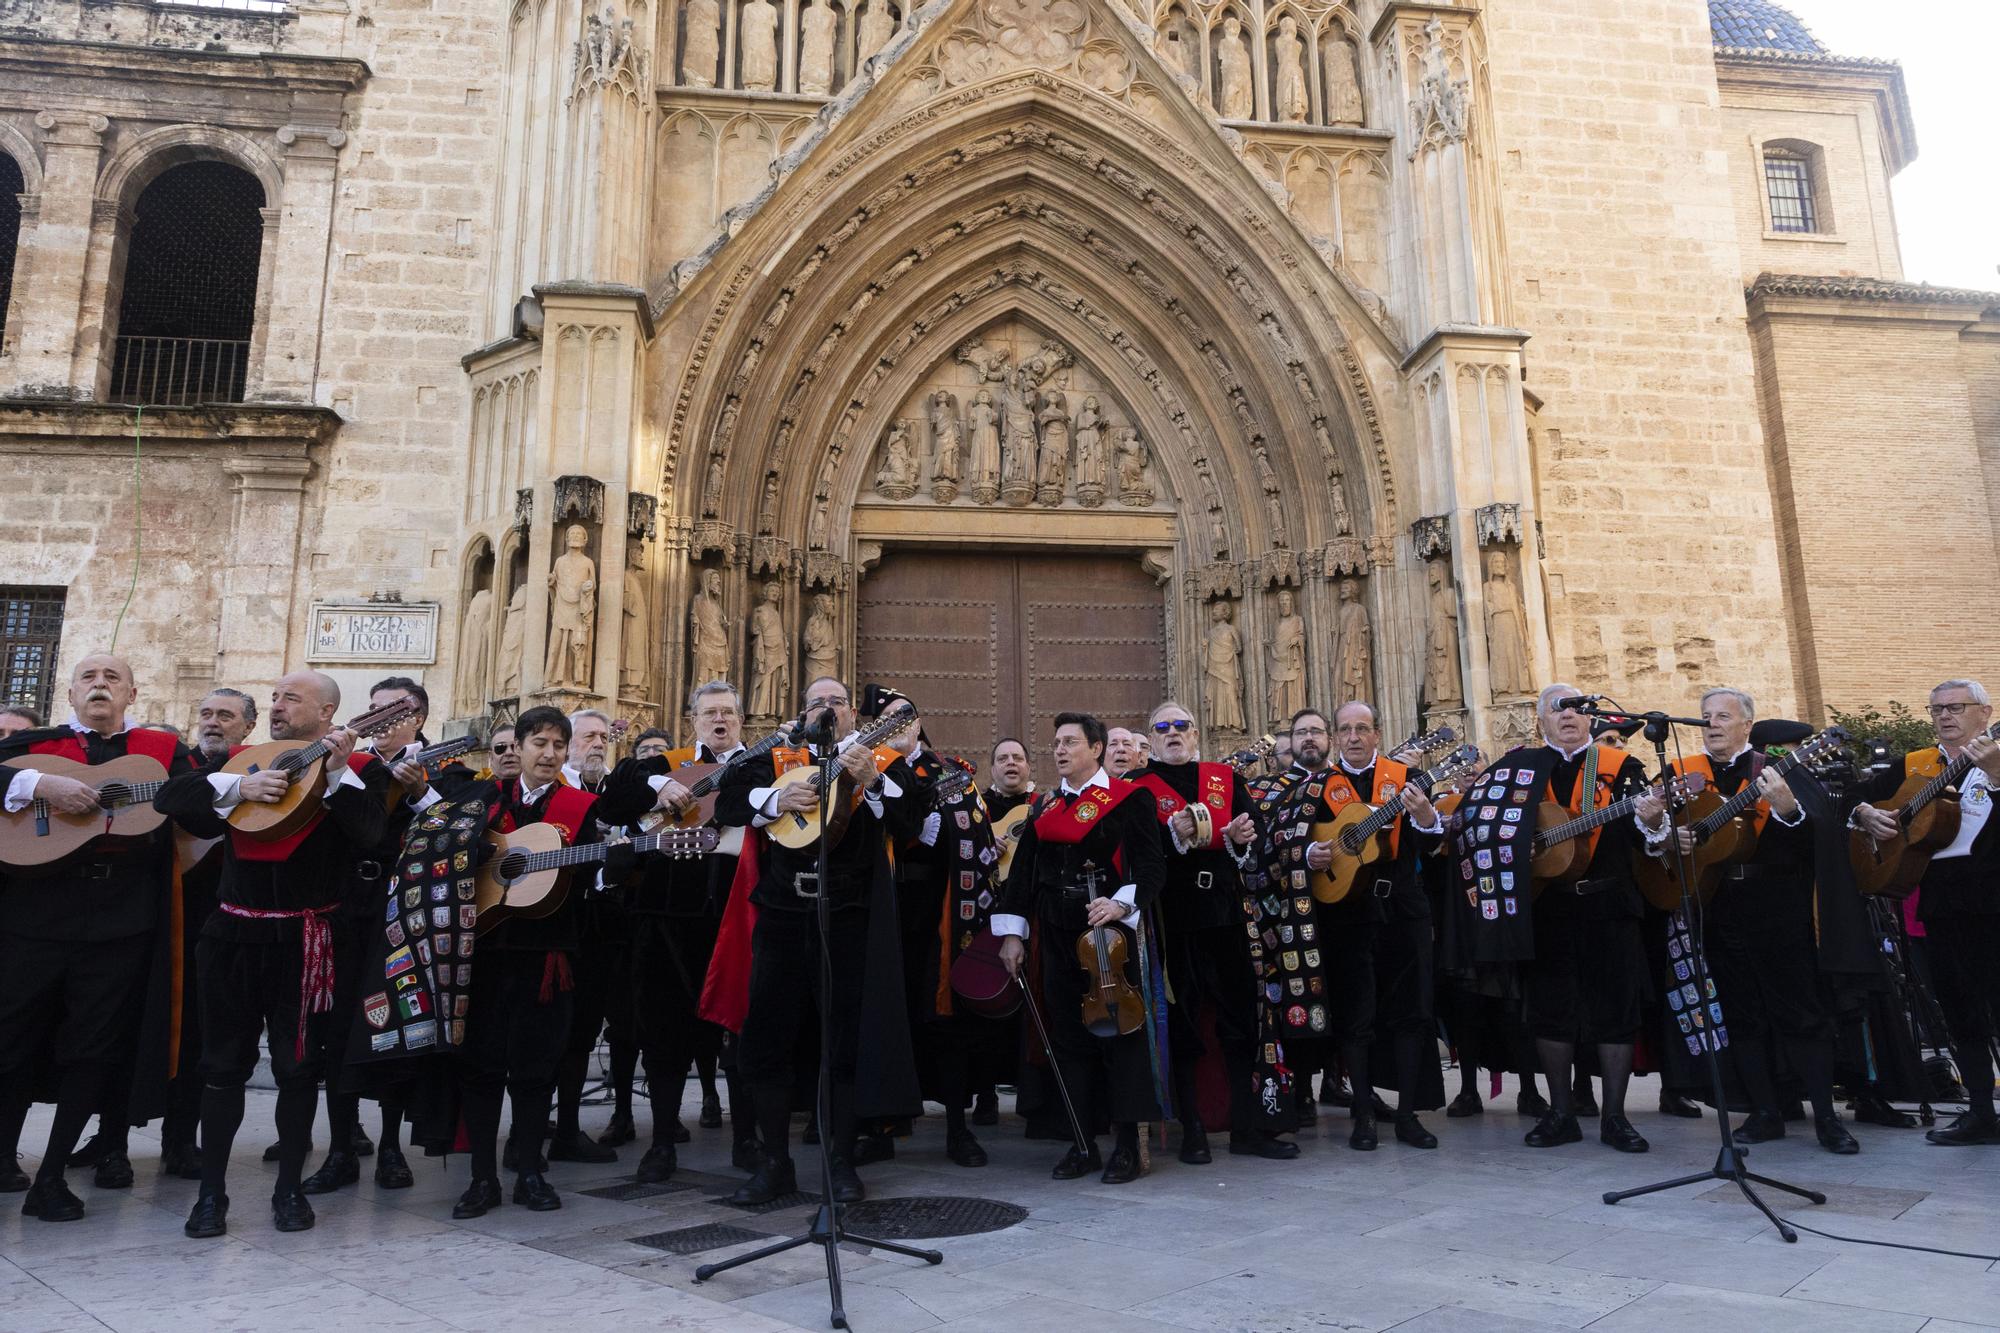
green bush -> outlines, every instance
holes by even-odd
[[[1877,738],[1885,740],[1895,754],[1905,753],[1935,745],[1935,732],[1926,717],[1917,714],[1904,704],[1891,700],[1884,709],[1870,705],[1849,712],[1836,708],[1830,710],[1833,722],[1847,731],[1858,762],[1866,763],[1870,757],[1861,744]]]

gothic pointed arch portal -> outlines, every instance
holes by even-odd
[[[1151,55],[1144,30],[1100,0],[954,0],[885,50],[866,90],[829,108],[818,130],[779,163],[777,184],[725,218],[726,234],[663,283],[653,357],[659,491],[669,522],[665,605],[719,586],[721,624],[745,626],[725,662],[751,683],[855,665],[857,586],[885,550],[922,546],[1043,548],[1140,561],[1164,587],[1167,684],[1221,734],[1261,731],[1303,701],[1376,696],[1393,724],[1413,714],[1422,665],[1422,573],[1398,496],[1416,488],[1378,393],[1396,393],[1398,351],[1369,305],[1312,247],[1271,187],[1243,164],[1239,143]],[[690,650],[686,622],[669,617],[664,678],[680,686],[718,658]]]

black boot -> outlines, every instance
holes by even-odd
[[[1648,1142],[1623,1114],[1609,1113],[1602,1116],[1600,1123],[1600,1142],[1624,1153],[1643,1153],[1649,1150]]]
[[[479,1217],[502,1204],[503,1197],[499,1181],[495,1178],[474,1178],[454,1206],[451,1217],[456,1220],[465,1220]]]
[[[163,1145],[160,1166],[160,1174],[185,1179],[198,1180],[200,1176],[200,1153],[193,1142],[174,1142]]]
[[[1484,1106],[1480,1095],[1470,1087],[1464,1087],[1446,1108],[1447,1118],[1467,1118],[1483,1114]]]
[[[1353,1117],[1354,1124],[1350,1136],[1349,1146],[1356,1151],[1374,1151],[1378,1145],[1377,1121],[1371,1109],[1357,1110]]]
[[[414,1183],[413,1173],[401,1148],[384,1142],[379,1151],[373,1174],[378,1188],[393,1190],[411,1188]]]
[[[726,1202],[738,1206],[760,1206],[798,1191],[795,1164],[789,1156],[780,1158],[766,1155],[761,1160],[753,1176],[730,1196]]]
[[[1062,1180],[1077,1179],[1091,1171],[1101,1170],[1103,1163],[1097,1145],[1092,1141],[1087,1154],[1079,1151],[1073,1144],[1051,1173],[1053,1179]]]
[[[1582,1135],[1576,1116],[1549,1110],[1524,1137],[1524,1141],[1528,1146],[1540,1148],[1552,1147],[1581,1141]]]
[[[1101,1184],[1122,1184],[1136,1179],[1140,1173],[1140,1164],[1136,1144],[1120,1142],[1107,1159],[1100,1177]]]
[[[1660,1114],[1681,1118],[1696,1119],[1702,1116],[1702,1109],[1690,1099],[1680,1094],[1662,1090],[1659,1101]]]
[[[47,1222],[59,1222],[79,1220],[84,1216],[84,1203],[68,1187],[63,1177],[59,1175],[46,1179],[38,1179],[25,1195],[21,1211],[24,1216],[35,1217]]]
[[[303,1194],[310,1196],[329,1194],[342,1187],[357,1183],[361,1177],[358,1158],[349,1150],[329,1150],[323,1164],[302,1182],[300,1188]]]
[[[698,1124],[704,1128],[720,1128],[723,1124],[723,1113],[720,1098],[714,1091],[704,1093]]]
[[[967,1168],[979,1168],[988,1165],[988,1156],[978,1140],[968,1128],[948,1132],[946,1148],[948,1158],[959,1166]]]
[[[201,1239],[217,1237],[226,1233],[226,1220],[229,1204],[227,1196],[204,1194],[198,1197],[184,1225],[184,1234],[190,1238]]]
[[[281,1232],[299,1232],[312,1229],[316,1221],[315,1213],[301,1188],[295,1187],[275,1191],[272,1198],[272,1208],[274,1227]]]
[[[677,1152],[673,1144],[656,1141],[643,1155],[636,1172],[636,1180],[642,1184],[660,1184],[669,1181],[677,1169]]]
[[[128,1155],[123,1148],[110,1147],[106,1149],[98,1161],[93,1174],[93,1184],[97,1189],[114,1190],[131,1188],[134,1183],[134,1171]]]
[[[1416,1114],[1412,1112],[1406,1115],[1399,1113],[1395,1120],[1395,1136],[1402,1144],[1421,1149],[1437,1149],[1438,1139],[1422,1125]]]
[[[518,1175],[512,1194],[514,1204],[525,1206],[531,1211],[542,1212],[559,1210],[562,1205],[560,1195],[540,1172],[525,1172]]]
[[[1851,1155],[1860,1152],[1860,1145],[1846,1128],[1838,1114],[1826,1116],[1817,1116],[1815,1120],[1816,1137],[1823,1148],[1837,1155]]]
[[[1775,1113],[1753,1112],[1733,1132],[1733,1137],[1738,1143],[1751,1144],[1765,1142],[1785,1137],[1786,1132],[1783,1118]]]

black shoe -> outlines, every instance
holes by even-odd
[[[330,1150],[321,1166],[301,1183],[300,1191],[308,1197],[329,1194],[345,1186],[358,1183],[360,1176],[359,1160],[351,1151]]]
[[[107,1147],[101,1130],[71,1153],[66,1162],[67,1167],[93,1167],[106,1155]]]
[[[1548,1115],[1552,1109],[1549,1103],[1539,1092],[1529,1090],[1516,1095],[1516,1115],[1531,1116],[1539,1119]]]
[[[1649,1143],[1632,1125],[1627,1118],[1619,1114],[1610,1114],[1602,1117],[1600,1125],[1600,1142],[1622,1153],[1642,1153],[1649,1150]]]
[[[1341,1107],[1352,1107],[1352,1093],[1343,1077],[1323,1076],[1318,1101],[1322,1105]]]
[[[1205,1128],[1199,1121],[1184,1123],[1182,1143],[1179,1152],[1179,1159],[1183,1164],[1198,1165],[1212,1164],[1213,1158]]]
[[[1228,1150],[1231,1155],[1254,1156],[1274,1160],[1292,1160],[1300,1155],[1300,1148],[1297,1143],[1279,1138],[1267,1133],[1254,1132],[1246,1136],[1231,1135]]]
[[[1572,1115],[1581,1118],[1595,1118],[1600,1116],[1600,1107],[1587,1080],[1581,1083],[1573,1092],[1572,1107]]]
[[[1760,1112],[1753,1112],[1733,1132],[1733,1137],[1738,1143],[1751,1144],[1765,1142],[1785,1137],[1786,1132],[1784,1122],[1778,1116]]]
[[[393,1190],[411,1188],[414,1183],[413,1173],[401,1149],[391,1144],[384,1144],[380,1149],[374,1169],[374,1179],[378,1188]]]
[[[615,1148],[636,1141],[636,1132],[633,1120],[628,1112],[617,1112],[611,1117],[605,1129],[597,1138],[598,1145],[608,1148]]]
[[[1917,1128],[1918,1122],[1915,1116],[1898,1110],[1882,1097],[1874,1094],[1863,1094],[1854,1099],[1854,1119],[1859,1122],[1894,1128]]]
[[[861,1135],[857,1138],[851,1159],[856,1167],[894,1159],[896,1155],[894,1139],[887,1133]]]
[[[1349,1147],[1358,1151],[1374,1151],[1378,1145],[1377,1119],[1372,1113],[1355,1116],[1353,1129],[1350,1135]]]
[[[275,1229],[281,1232],[300,1232],[312,1229],[317,1220],[313,1208],[300,1188],[292,1188],[275,1192],[272,1198],[272,1212]]]
[[[279,1161],[282,1155],[282,1144],[275,1142],[266,1147],[263,1152],[261,1160],[266,1163],[275,1163]],[[306,1154],[309,1158],[312,1151],[312,1146],[309,1142],[306,1146]]]
[[[1960,1146],[2000,1144],[2000,1118],[1984,1116],[1969,1111],[1957,1117],[1949,1126],[1931,1130],[1925,1135],[1928,1142],[1941,1146]]]
[[[1316,1125],[1319,1115],[1319,1103],[1312,1094],[1309,1085],[1302,1087],[1295,1104],[1297,1121],[1301,1127]]]
[[[733,1167],[740,1170],[753,1172],[758,1169],[762,1155],[756,1142],[750,1139],[736,1140],[732,1145],[731,1162]]]
[[[1417,1116],[1413,1113],[1406,1116],[1398,1114],[1395,1121],[1395,1138],[1405,1145],[1421,1149],[1434,1149],[1438,1147],[1438,1139],[1423,1126]]]
[[[1537,1123],[1524,1137],[1524,1142],[1530,1147],[1545,1148],[1579,1142],[1582,1138],[1580,1126],[1575,1115],[1563,1115],[1551,1110],[1543,1115]]]
[[[377,1147],[366,1131],[357,1124],[350,1135],[348,1149],[356,1158],[366,1158],[374,1155]]]
[[[864,1184],[859,1177],[853,1161],[842,1157],[833,1157],[830,1166],[833,1201],[837,1203],[857,1203],[865,1200],[867,1191]]]
[[[200,1155],[194,1143],[171,1143],[163,1145],[159,1172],[164,1176],[199,1180],[201,1168]]]
[[[1692,1119],[1702,1118],[1701,1107],[1685,1096],[1674,1093],[1662,1092],[1659,1101],[1659,1110],[1661,1114],[1674,1117]]]
[[[184,1225],[184,1234],[190,1238],[201,1239],[218,1237],[226,1233],[226,1220],[229,1204],[227,1195],[211,1195],[203,1194],[197,1198]]]
[[[504,1199],[497,1178],[474,1178],[455,1204],[451,1215],[454,1220],[466,1220],[481,1217],[491,1210],[500,1207]]]
[[[707,1129],[721,1128],[724,1122],[720,1098],[714,1093],[707,1093],[703,1098],[699,1120],[700,1127]]]
[[[1103,1163],[1096,1144],[1092,1142],[1088,1154],[1080,1153],[1073,1144],[1051,1173],[1053,1179],[1062,1180],[1077,1179],[1089,1172],[1101,1169]]]
[[[678,1166],[676,1148],[671,1144],[663,1144],[656,1141],[642,1156],[636,1172],[636,1180],[642,1184],[662,1184],[670,1180]]]
[[[515,1204],[524,1206],[531,1211],[544,1212],[559,1210],[562,1206],[560,1195],[548,1182],[545,1176],[538,1172],[527,1172],[518,1175],[512,1194],[512,1200]]]
[[[984,1092],[976,1095],[973,1109],[970,1116],[970,1123],[975,1126],[985,1127],[997,1125],[999,1117],[997,1093]]]
[[[759,1163],[751,1179],[738,1188],[727,1200],[729,1204],[740,1206],[754,1206],[766,1204],[786,1195],[796,1193],[798,1189],[795,1165],[790,1157],[777,1158],[765,1156]]]
[[[1456,1095],[1446,1109],[1447,1118],[1466,1118],[1482,1115],[1484,1110],[1483,1101],[1477,1093],[1469,1088],[1464,1088]]]
[[[25,1172],[21,1170],[17,1160],[9,1160],[0,1164],[0,1194],[26,1192],[30,1187],[32,1182]]]
[[[134,1171],[128,1155],[124,1150],[113,1148],[106,1150],[97,1163],[93,1176],[93,1184],[98,1189],[115,1190],[132,1188],[135,1179]]]
[[[57,1177],[47,1181],[35,1181],[25,1196],[21,1211],[24,1216],[35,1217],[47,1222],[59,1222],[79,1220],[84,1216],[85,1209],[82,1200],[69,1189],[64,1179]]]
[[[1120,1145],[1115,1148],[1106,1162],[1100,1177],[1101,1183],[1110,1184],[1128,1183],[1141,1175],[1137,1148]]]
[[[616,1162],[619,1157],[614,1150],[597,1143],[584,1131],[578,1130],[571,1135],[558,1137],[551,1141],[546,1158],[552,1162],[570,1162],[600,1164]],[[528,1172],[523,1176],[540,1176],[540,1172]]]
[[[1816,1137],[1823,1148],[1837,1155],[1852,1155],[1860,1152],[1860,1145],[1846,1128],[1838,1114],[1826,1116],[1815,1116]]]
[[[955,1133],[948,1133],[946,1148],[948,1159],[963,1168],[979,1168],[988,1165],[988,1156],[976,1137],[968,1129]]]
[[[692,1136],[685,1123],[676,1115],[670,1122],[670,1133],[671,1141],[677,1145],[691,1142]]]

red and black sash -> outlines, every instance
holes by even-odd
[[[1196,793],[1198,800],[1210,809],[1212,816],[1212,831],[1207,846],[1208,851],[1225,849],[1225,829],[1233,817],[1234,770],[1226,764],[1202,762],[1197,764]],[[1161,775],[1148,770],[1133,777],[1128,785],[1145,789],[1155,799],[1157,818],[1164,827],[1174,815],[1189,804]]]
[[[597,796],[557,782],[551,792],[539,820],[531,821],[552,824],[560,831],[565,845],[573,845],[582,829]],[[503,833],[516,831],[519,826],[514,814],[519,807],[522,790],[518,777],[507,780],[502,789],[502,804],[492,828]]]
[[[1051,793],[1041,799],[1038,810],[1030,816],[1040,841],[1067,845],[1081,843],[1099,822],[1140,789],[1135,784],[1116,778],[1109,778],[1106,784],[1089,786],[1071,800],[1065,799],[1065,794]]]
[[[153,759],[171,773],[179,742],[170,733],[146,728],[125,731],[127,753]],[[61,739],[38,742],[29,747],[29,753],[53,755],[87,765],[92,762],[80,735],[73,731]]]

